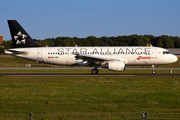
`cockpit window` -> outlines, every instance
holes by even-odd
[[[163,54],[172,54],[168,51],[163,51]]]

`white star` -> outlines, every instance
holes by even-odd
[[[25,44],[25,39],[20,41],[23,42],[21,43]]]
[[[27,35],[23,34],[22,37],[23,39],[27,37]]]
[[[21,33],[21,32],[20,30],[17,34],[17,36],[14,36],[14,38],[16,42],[16,44],[25,44],[26,40],[25,37],[26,39],[27,35]],[[20,40],[20,38],[21,38],[21,39]]]
[[[18,39],[16,43],[17,44],[21,44],[21,43]]]
[[[20,36],[22,36],[21,31],[19,31],[17,35]]]
[[[14,39],[17,40],[19,36],[14,36]]]

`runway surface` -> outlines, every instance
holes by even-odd
[[[76,73],[71,74],[67,73],[0,73],[0,75],[5,76],[23,76],[21,77],[26,76],[75,76],[73,77],[78,76],[122,76],[120,77],[127,76],[152,76],[150,77],[159,76],[180,76],[180,74],[109,74],[111,73],[107,74],[104,74],[102,73],[95,75],[84,73],[78,73],[74,74]]]

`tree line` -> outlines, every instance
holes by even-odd
[[[76,46],[74,45],[81,46],[146,46],[147,44],[151,44],[154,46],[156,46],[166,48],[180,48],[180,37],[176,36],[169,36],[165,35],[154,37],[156,36],[150,35],[138,35],[134,34],[136,35],[125,36],[109,37],[107,37],[103,36],[98,38],[94,36],[90,36],[86,38],[82,38],[72,37],[74,38],[69,37],[65,37],[49,38],[42,40],[33,39],[38,45],[43,46]],[[4,46],[4,48],[0,48],[0,53],[3,53],[5,48],[6,49],[13,48],[13,44],[12,40],[6,40],[8,41],[3,41],[2,46]]]

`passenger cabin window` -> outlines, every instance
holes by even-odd
[[[163,54],[172,54],[168,51],[163,51]]]

